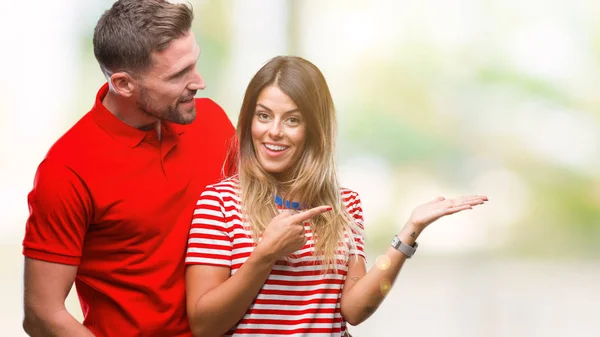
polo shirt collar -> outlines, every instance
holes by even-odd
[[[143,131],[129,125],[119,119],[107,109],[105,107],[102,103],[102,101],[108,92],[108,83],[105,83],[100,89],[97,94],[95,103],[92,112],[94,119],[99,126],[118,141],[132,148],[133,148],[142,142],[147,135],[149,131]],[[184,131],[184,126],[166,121],[162,121],[163,128],[172,135],[180,136]]]
[[[172,135],[174,135],[178,136],[184,133],[185,127],[185,125],[178,124],[170,122],[163,120],[162,123],[163,129],[167,130],[166,131]]]

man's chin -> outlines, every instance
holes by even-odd
[[[192,123],[195,120],[196,116],[196,111],[197,110],[193,109],[191,111],[181,112],[180,112],[175,116],[171,116],[171,118],[168,118],[169,121],[176,124],[180,124],[184,125]]]

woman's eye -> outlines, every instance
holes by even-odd
[[[300,124],[301,120],[299,118],[295,117],[291,117],[287,119],[287,123],[291,125],[296,125]]]
[[[269,119],[269,115],[268,114],[259,112],[259,113],[256,114],[259,120],[261,121],[265,121]]]

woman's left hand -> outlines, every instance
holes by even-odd
[[[416,228],[422,230],[433,222],[444,216],[453,214],[464,210],[471,209],[473,206],[485,204],[483,203],[488,200],[487,196],[479,195],[473,195],[469,196],[464,196],[450,199],[446,199],[443,197],[438,197],[431,201],[415,208],[412,212],[408,222],[410,224]]]

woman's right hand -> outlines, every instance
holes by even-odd
[[[289,255],[302,248],[306,244],[307,240],[304,227],[304,222],[311,218],[329,211],[333,208],[329,206],[319,206],[308,210],[297,213],[292,210],[284,210],[279,214],[273,218],[262,235],[262,239],[259,244],[274,254],[276,258]]]

